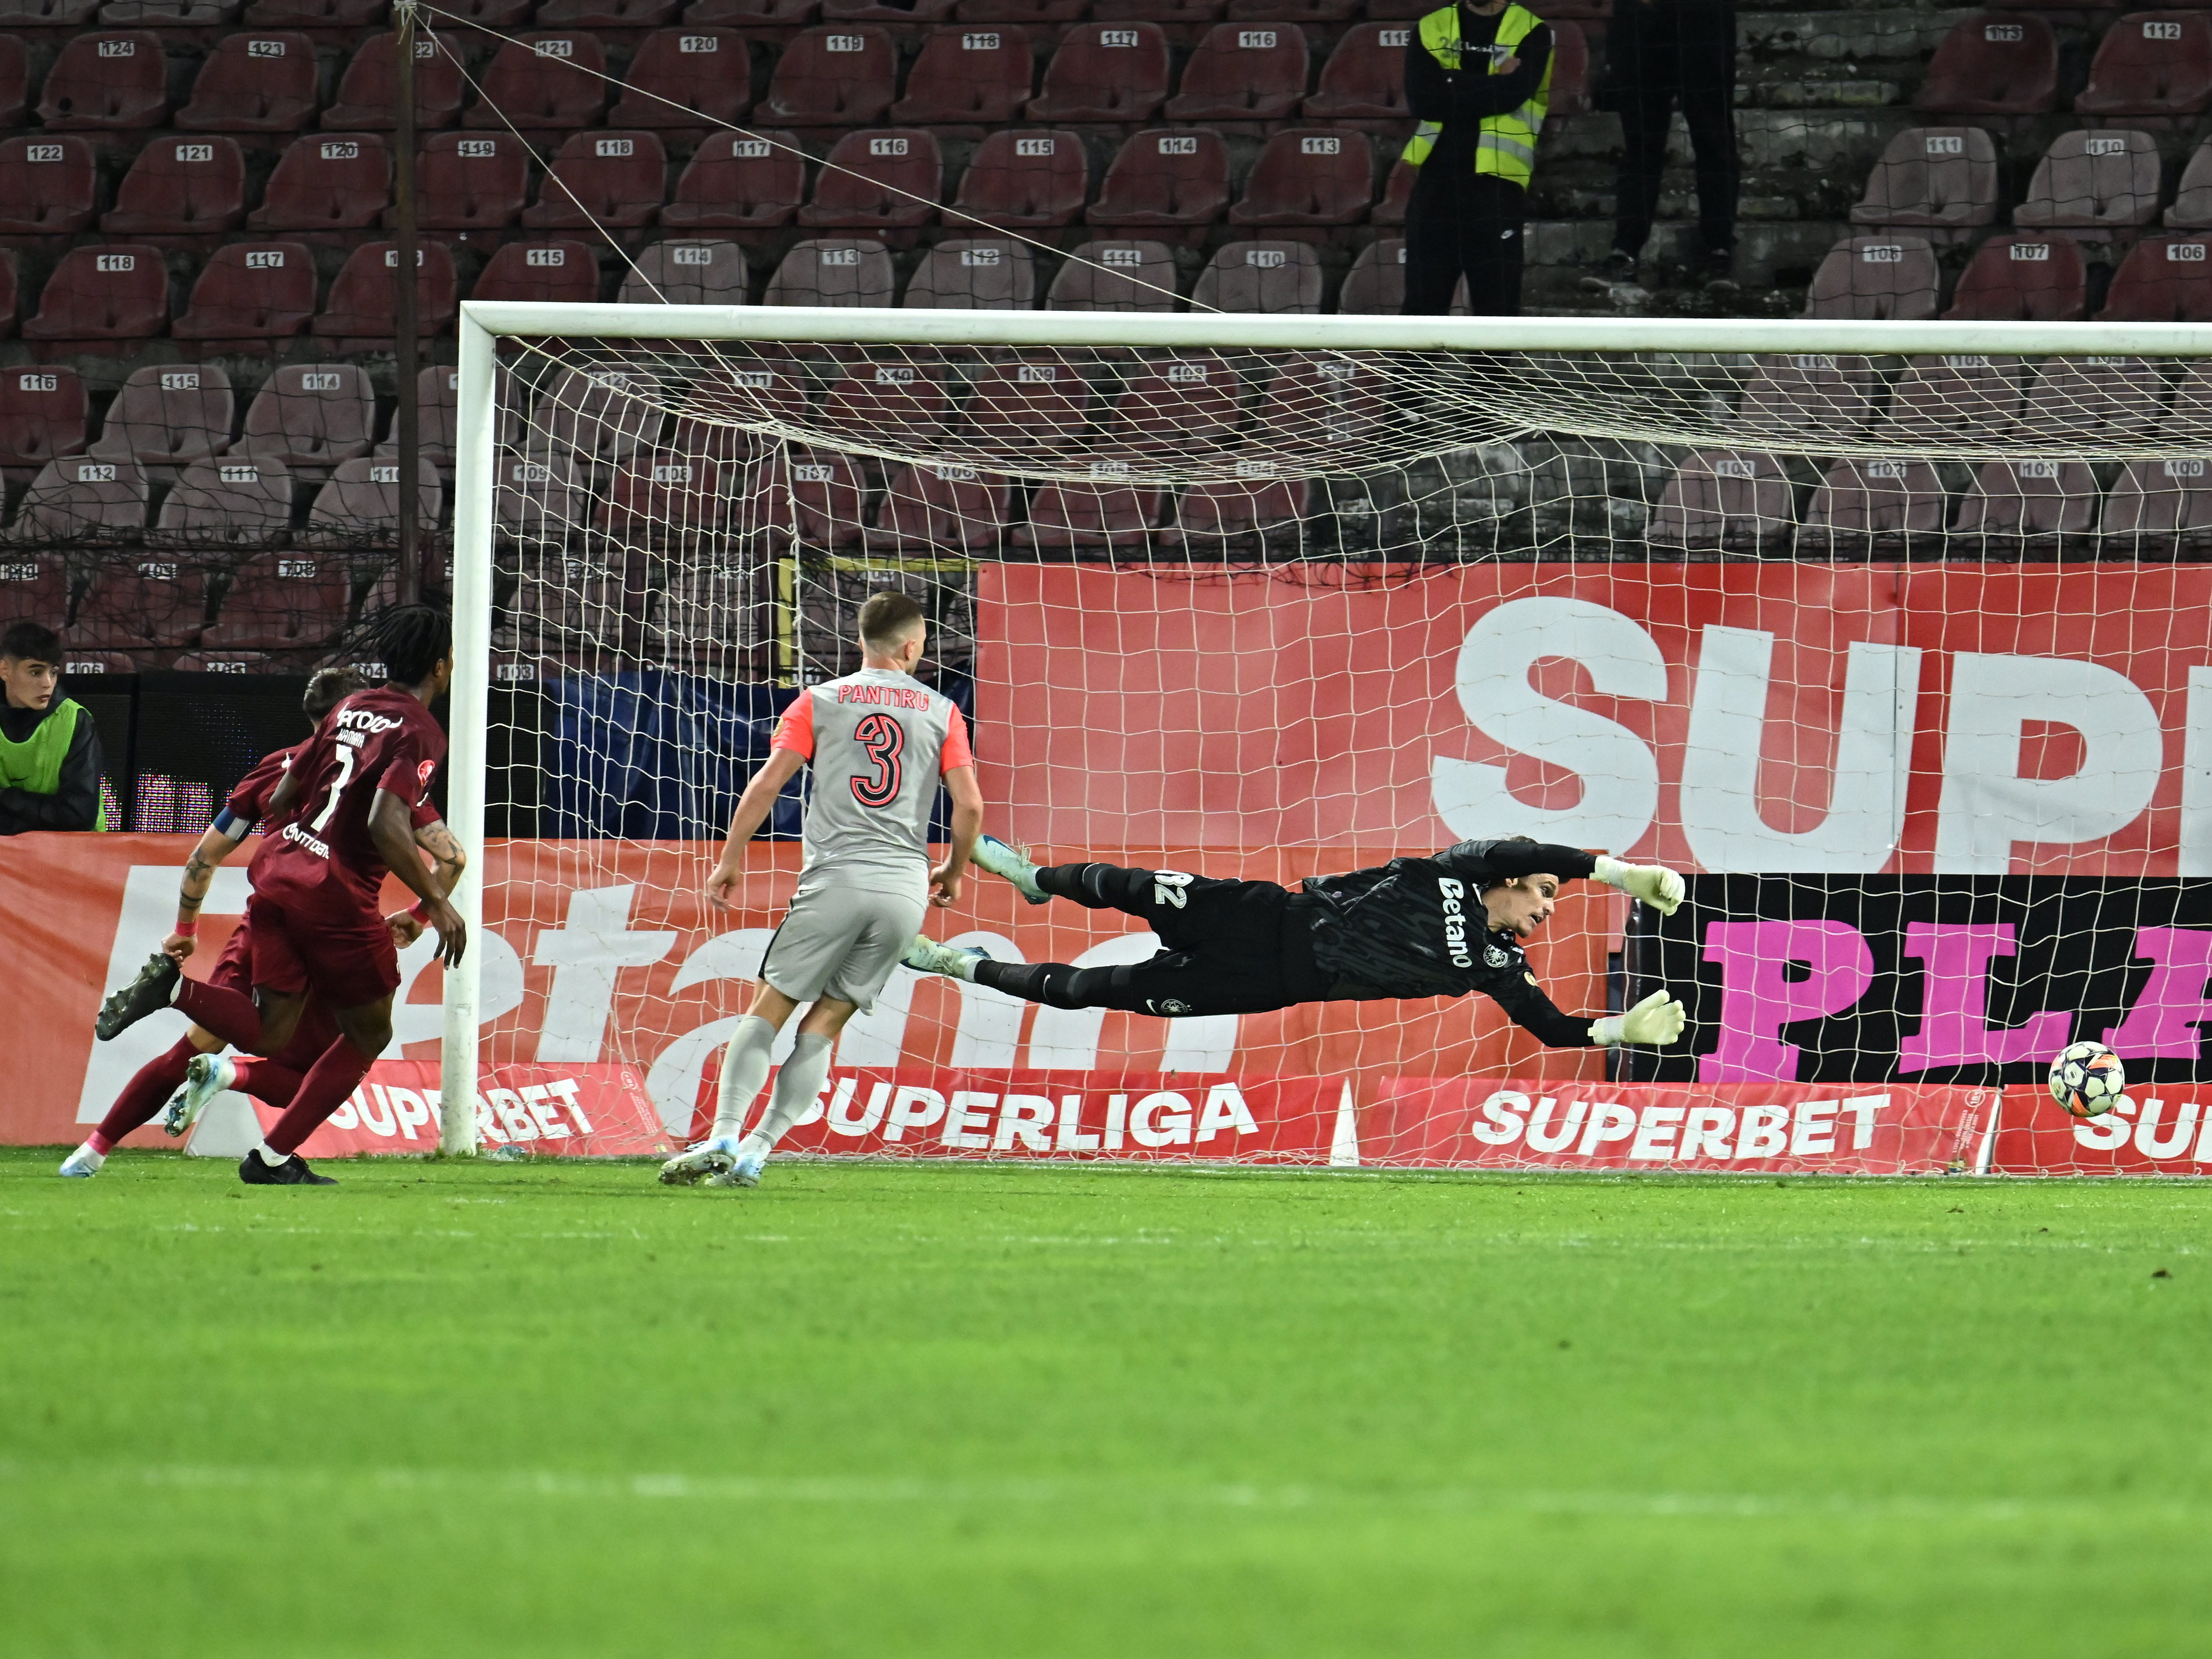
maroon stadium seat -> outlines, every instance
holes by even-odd
[[[1085,212],[1085,222],[1096,226],[1192,226],[1209,224],[1223,215],[1228,205],[1230,170],[1226,149],[1219,134],[1200,131],[1164,131],[1155,130],[1138,131],[1127,140],[1106,171],[1097,201]]]
[[[281,27],[356,28],[380,21],[386,9],[383,0],[252,0],[243,15],[243,21],[252,27]]]
[[[229,376],[218,362],[146,366],[131,373],[108,408],[100,434],[88,447],[94,459],[131,463],[145,467],[173,468],[210,458],[230,443],[235,424],[236,409]]]
[[[1085,15],[1087,0],[960,0],[952,15],[963,24],[1008,23],[1024,25],[1055,25],[1076,21]]]
[[[102,0],[9,0],[4,9],[0,10],[0,25],[11,29],[56,27],[81,27],[91,26]]]
[[[14,128],[26,125],[28,94],[28,56],[26,40],[20,33],[0,33],[0,127]]]
[[[180,549],[259,549],[273,546],[289,536],[292,507],[292,476],[281,461],[267,457],[227,456],[188,465],[163,503],[147,539],[149,546]]]
[[[1231,224],[1261,226],[1346,225],[1366,218],[1372,202],[1374,167],[1371,147],[1366,135],[1357,131],[1304,129],[1285,130],[1269,139],[1249,177],[1243,196],[1226,216]]]
[[[2181,177],[2174,203],[2166,210],[2161,222],[2170,229],[2200,229],[2212,228],[2212,141],[2207,141],[2191,153]]]
[[[356,229],[373,226],[391,199],[391,164],[384,139],[375,133],[308,135],[294,142],[284,152],[269,181],[262,206],[248,216],[247,227],[255,231]]]
[[[750,301],[750,269],[742,248],[733,242],[720,240],[684,239],[658,242],[641,251],[631,270],[624,277],[617,300],[624,303],[743,305]]]
[[[1159,487],[1100,483],[1091,484],[1054,483],[1036,491],[1030,501],[1028,521],[1015,529],[1015,544],[1043,553],[1076,556],[1130,554],[1146,548],[1165,508],[1165,493]]]
[[[1748,431],[1762,438],[1856,436],[1874,420],[1881,385],[1870,358],[1822,354],[1771,354],[1757,358],[1754,371],[1746,384],[1736,417]]]
[[[1276,358],[1274,370],[1260,393],[1250,418],[1251,429],[1279,443],[1309,444],[1322,440],[1333,444],[1378,429],[1397,412],[1386,382],[1376,371],[1335,356],[1315,356],[1293,354]]]
[[[1165,244],[1157,241],[1099,241],[1086,242],[1075,249],[1054,277],[1046,298],[1048,309],[1154,312],[1172,312],[1179,308],[1180,282],[1173,257]]]
[[[57,364],[0,368],[0,469],[35,471],[57,458],[79,453],[85,447],[88,406],[84,384],[74,369]]]
[[[503,449],[499,459],[500,476],[495,496],[495,525],[501,539],[555,544],[565,539],[575,526],[578,513],[589,514],[586,472],[566,452],[533,453],[526,455]]]
[[[15,255],[11,252],[0,249],[0,339],[15,335],[20,315],[19,282]]]
[[[301,332],[316,309],[317,274],[312,250],[298,242],[231,244],[215,251],[195,281],[185,311],[173,323],[171,333],[179,339],[239,342],[281,340]]]
[[[926,131],[885,129],[854,132],[837,141],[817,177],[813,200],[799,212],[799,223],[811,228],[884,228],[915,227],[934,217],[943,193],[942,160],[936,139]]]
[[[501,228],[514,223],[526,204],[532,155],[528,145],[513,134],[442,132],[429,136],[423,146],[415,171],[418,228],[427,230],[480,230]],[[384,217],[389,226],[392,215],[388,210]]]
[[[2087,447],[2142,446],[2150,442],[2166,415],[2166,386],[2157,365],[2146,359],[2124,357],[2051,359],[2041,364],[2028,388],[2017,428],[2021,438],[2074,442]]]
[[[751,61],[745,37],[732,30],[690,27],[659,29],[643,40],[626,72],[623,94],[607,118],[610,125],[629,128],[678,128],[733,123],[744,118],[751,104]]]
[[[69,562],[62,553],[33,546],[0,547],[0,614],[14,618],[32,617],[65,618],[72,586]],[[65,661],[63,672],[71,677],[98,670],[81,665],[81,659]],[[32,540],[16,531],[8,539]]]
[[[2023,394],[2017,364],[2009,360],[1993,360],[1985,355],[1964,354],[1947,356],[1909,358],[1907,369],[1893,386],[1885,434],[1908,441],[1955,437],[1996,439],[2009,435],[2017,424]]]
[[[2128,253],[2113,278],[2098,321],[2212,321],[2212,235],[2165,234],[2144,237]]]
[[[1686,458],[1664,487],[1647,531],[1647,540],[1655,546],[1751,553],[1775,550],[1785,543],[1796,521],[1793,490],[1778,458],[1762,452],[1699,452]]]
[[[1073,364],[1047,353],[1032,353],[1021,360],[994,362],[975,384],[964,414],[973,441],[1017,453],[1030,448],[1061,451],[1089,445],[1091,389]]]
[[[931,33],[908,77],[906,96],[890,107],[890,118],[908,125],[976,124],[994,126],[1013,120],[1031,95],[1036,70],[1029,38],[1018,29],[944,28]]]
[[[339,82],[334,101],[323,113],[321,125],[334,131],[389,131],[396,126],[397,83],[397,36],[389,32],[369,38],[352,56]],[[418,35],[415,70],[417,131],[447,127],[456,119],[465,100],[465,85],[459,62],[439,42]]]
[[[641,448],[650,450],[659,442],[665,414],[653,400],[659,383],[649,374],[611,369],[564,369],[539,402],[533,422],[534,446],[558,453],[570,453],[581,461],[619,464]]]
[[[1296,24],[1341,23],[1358,15],[1363,9],[1361,0],[1230,0],[1224,15],[1231,22],[1273,21]]]
[[[1322,308],[1325,275],[1316,250],[1310,244],[1283,241],[1229,242],[1217,251],[1198,278],[1192,294],[1194,308],[1232,312],[1318,313]]]
[[[821,15],[824,23],[860,21],[899,23],[932,23],[943,21],[952,12],[954,0],[914,0],[908,5],[886,4],[880,0],[822,0]]]
[[[353,252],[333,281],[323,312],[313,323],[313,334],[336,343],[328,349],[349,353],[377,349],[396,337],[398,249],[392,242],[369,243]],[[416,324],[422,334],[442,332],[452,325],[457,313],[458,295],[452,252],[443,242],[426,240],[417,245]]]
[[[901,303],[904,307],[938,308],[1031,308],[1038,297],[1036,266],[1030,248],[1023,243],[969,240],[942,241],[926,252],[909,280]]]
[[[1339,293],[1337,310],[1343,314],[1398,315],[1402,307],[1405,289],[1405,243],[1402,238],[1389,237],[1370,244],[1356,258]]]
[[[658,27],[673,22],[680,0],[543,0],[535,19],[539,27],[561,29]]]
[[[148,31],[82,33],[69,40],[46,75],[38,107],[40,121],[50,131],[143,128],[160,125],[168,111],[167,62],[158,35]]]
[[[1907,228],[1954,235],[1995,221],[1999,188],[1997,151],[1990,133],[1975,127],[1928,127],[1905,129],[1889,142],[1869,177],[1863,198],[1851,210],[1852,223],[1869,227]]]
[[[1088,165],[1081,139],[1073,132],[1030,130],[994,132],[976,149],[954,202],[960,213],[947,212],[946,222],[961,225],[975,221],[1005,228],[1039,228],[1068,225],[1081,217],[1088,187]]]
[[[0,141],[0,234],[13,235],[64,235],[86,228],[94,220],[97,203],[98,170],[94,150],[87,140],[76,137],[33,135]]]
[[[175,116],[176,126],[201,131],[295,132],[307,123],[317,104],[317,63],[313,42],[302,33],[263,31],[230,34],[220,40],[204,60],[194,82],[191,99]]]
[[[191,560],[154,554],[97,567],[64,639],[72,646],[121,650],[183,647],[197,641],[204,626],[209,586],[206,567]],[[88,517],[105,509],[113,516],[105,521],[118,524],[131,512],[131,483],[119,477],[106,488],[113,502],[87,495],[73,504]],[[143,526],[143,480],[137,480],[138,524]]]
[[[1322,67],[1316,92],[1304,99],[1301,112],[1307,119],[1402,119],[1408,115],[1403,85],[1404,55],[1412,31],[1410,24],[1364,21],[1347,30]]]
[[[529,18],[532,0],[447,0],[445,9],[451,22],[471,24],[486,30],[508,31],[520,27]]]
[[[2066,237],[2028,231],[1996,236],[1980,246],[1960,278],[1946,319],[2012,321],[2078,320],[2085,315],[2087,299],[2087,274],[2079,244]]]
[[[1243,381],[1230,362],[1213,352],[1193,350],[1147,362],[1133,370],[1102,426],[1102,435],[1093,453],[1107,459],[1223,448],[1231,445],[1242,422]]]
[[[678,181],[671,201],[660,210],[659,222],[664,227],[686,229],[768,228],[790,222],[805,197],[805,160],[795,135],[784,131],[714,135],[702,143]]]
[[[463,115],[463,125],[471,128],[571,129],[592,125],[599,120],[609,96],[605,51],[596,38],[583,33],[527,33],[502,46],[482,78],[480,100]]]
[[[73,249],[56,263],[41,295],[40,313],[23,323],[21,331],[25,338],[92,342],[152,337],[161,332],[168,317],[168,275],[160,250],[145,245],[117,245]]]
[[[829,305],[889,307],[894,303],[896,282],[892,261],[884,245],[872,240],[830,238],[802,240],[792,247],[770,278],[762,302],[767,305]]]
[[[1003,540],[1011,505],[1012,489],[1004,478],[978,472],[975,467],[954,465],[912,465],[895,470],[863,539],[868,550],[912,556],[988,554],[997,550]]]
[[[1984,12],[1967,17],[1954,26],[1936,49],[1912,106],[1933,116],[2023,115],[2051,111],[2057,103],[2058,46],[2051,26],[2040,18],[2013,12]]]
[[[287,550],[258,553],[241,562],[234,570],[216,622],[203,635],[200,644],[208,650],[276,650],[319,647],[334,640],[346,624],[351,594],[351,572],[345,561],[331,554]]]
[[[2107,495],[2097,529],[2100,551],[2107,557],[2122,552],[2140,557],[2168,556],[2179,550],[2200,555],[2212,544],[2212,459],[2201,455],[2128,462]]]
[[[299,540],[301,546],[320,549],[380,549],[398,544],[400,507],[397,457],[380,453],[347,461],[337,468],[319,490]],[[417,468],[417,522],[426,534],[435,530],[441,518],[443,492],[439,464]],[[324,574],[337,574],[345,568],[325,558]],[[234,608],[227,599],[219,623],[231,621]]]
[[[453,460],[458,395],[458,371],[442,365],[422,368],[417,376],[417,445],[419,453],[445,472],[450,472]],[[391,459],[398,452],[396,431],[378,445],[373,454],[380,459]],[[334,478],[346,473],[354,462],[343,463]],[[509,410],[505,418],[512,421],[514,413]],[[396,489],[392,499],[396,507]]]
[[[355,365],[331,362],[281,367],[272,374],[247,409],[242,434],[228,453],[234,458],[270,460],[309,476],[319,476],[342,462],[368,453],[374,432],[375,398],[367,371]]]
[[[590,302],[599,297],[599,271],[592,246],[574,240],[540,240],[529,242],[507,241],[495,252],[479,273],[470,297],[477,300]]]
[[[1941,277],[1933,251],[1925,239],[1910,235],[1886,234],[1847,238],[1833,246],[1814,274],[1805,313],[1806,316],[1885,320],[1923,320],[1936,316]]]
[[[2106,31],[2091,66],[2087,85],[2074,100],[2076,114],[2102,117],[2165,117],[2197,114],[2212,102],[2212,21],[2197,11],[2152,11],[2125,15]]]
[[[720,535],[736,477],[718,456],[690,445],[665,445],[649,450],[640,449],[613,471],[592,527],[629,546],[688,547]]]
[[[800,26],[812,20],[819,0],[693,0],[684,11],[684,21],[693,26]]]
[[[1585,113],[1591,108],[1590,50],[1585,33],[1576,21],[1550,19],[1554,31],[1554,55],[1551,90],[1547,107],[1547,120]]]
[[[1407,207],[1418,170],[1401,158],[1394,161],[1387,179],[1382,199],[1376,203],[1370,215],[1371,222],[1377,226],[1402,227],[1406,222]]]
[[[1182,122],[1232,119],[1279,119],[1292,112],[1306,92],[1310,56],[1304,32],[1293,26],[1272,27],[1231,22],[1214,27],[1200,40],[1184,67],[1179,88],[1162,112],[1167,120]]]
[[[1166,38],[1156,23],[1079,24],[1069,29],[1043,76],[1040,94],[1027,105],[1027,118],[1037,121],[1139,121],[1152,118],[1166,99],[1170,72]]]
[[[2038,459],[1988,463],[1978,470],[1973,484],[1961,501],[1958,517],[1951,527],[1953,543],[1997,544],[1999,550],[2010,550],[2014,544],[2042,543],[2056,552],[2063,538],[2083,537],[2091,528],[2101,495],[2094,474],[2087,465],[2072,461]]]
[[[1301,540],[1304,521],[1310,514],[1308,480],[1278,480],[1268,477],[1269,462],[1254,461],[1256,476],[1248,481],[1200,486],[1187,489],[1173,507],[1169,524],[1158,535],[1160,544],[1202,561],[1264,548],[1271,550],[1295,549]]]
[[[732,503],[732,534],[763,534],[778,544],[788,544],[795,529],[798,541],[829,551],[860,546],[863,533],[861,507],[870,486],[868,477],[858,458],[839,452],[810,450],[795,447],[775,452],[749,475],[742,493]]]
[[[9,528],[10,538],[21,543],[118,544],[138,541],[145,530],[150,491],[146,476],[128,460],[112,464],[85,456],[50,462],[34,477]],[[79,627],[96,635],[101,628],[97,607],[80,603],[76,627],[64,631],[65,639],[75,644],[81,640]]]
[[[142,150],[118,186],[115,208],[101,217],[101,230],[113,235],[175,235],[217,234],[236,228],[245,216],[245,159],[237,141],[226,136],[183,135],[155,138]]]
[[[2109,130],[2060,134],[2036,169],[2026,196],[2012,214],[2015,226],[2067,229],[2085,239],[2103,240],[2147,224],[2156,216],[2160,198],[2160,162],[2156,142],[2144,131]]]
[[[927,446],[939,442],[952,410],[952,399],[943,383],[915,364],[890,362],[858,365],[826,393],[817,422],[830,435],[867,441],[869,434],[887,434],[882,441]]]
[[[763,120],[779,124],[864,126],[880,119],[896,95],[896,54],[890,36],[879,27],[843,25],[805,31],[786,45],[776,64],[767,95],[757,112]]]
[[[1893,459],[1847,459],[1835,463],[1809,500],[1797,543],[1800,553],[1864,557],[1877,554],[1940,550],[1949,516],[1949,497],[1933,465],[1923,459],[1900,457]]]
[[[522,223],[535,228],[633,228],[651,223],[662,203],[665,183],[665,155],[659,137],[649,131],[608,131],[573,133],[563,143],[540,188],[538,202],[522,213]]]
[[[1093,21],[1120,23],[1135,21],[1193,26],[1210,25],[1220,20],[1224,9],[1224,0],[1093,0],[1090,13]]]

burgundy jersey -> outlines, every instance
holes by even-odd
[[[240,839],[265,819],[269,802],[283,776],[309,744],[306,742],[265,754],[231,791],[222,809],[239,826],[236,836]],[[419,830],[441,821],[442,814],[427,794],[414,805],[413,822]],[[295,797],[292,810],[296,812],[301,801]]]
[[[334,915],[379,912],[379,889],[388,869],[368,829],[370,808],[380,789],[407,802],[418,820],[435,770],[447,749],[446,737],[422,702],[397,687],[384,687],[356,694],[339,705],[292,762],[300,789],[283,828],[264,836],[250,869],[253,888],[289,908]]]

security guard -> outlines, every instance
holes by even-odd
[[[1408,106],[1419,124],[1403,158],[1419,170],[1407,210],[1404,315],[1446,315],[1459,277],[1465,274],[1474,315],[1511,315],[1519,313],[1526,194],[1548,100],[1553,57],[1553,31],[1516,0],[1465,0],[1425,15],[1407,44],[1405,76]]]

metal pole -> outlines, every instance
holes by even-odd
[[[398,398],[395,422],[399,504],[398,591],[400,604],[413,604],[420,601],[422,575],[418,518],[419,487],[419,446],[417,307],[418,264],[415,200],[416,0],[398,0],[394,8],[397,60],[395,190],[395,317]]]

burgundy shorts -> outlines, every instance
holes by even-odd
[[[376,1003],[396,990],[400,983],[396,947],[380,915],[370,910],[337,918],[289,910],[258,891],[248,901],[245,926],[250,933],[253,983],[281,992],[312,992],[327,1008],[349,1009]]]
[[[321,998],[309,991],[293,1036],[278,1054],[270,1057],[295,1070],[302,1070],[338,1038],[339,1033]],[[231,933],[208,977],[210,984],[251,996],[256,985],[253,932],[251,924],[251,901],[247,917]],[[293,987],[263,982],[270,990],[295,991]]]

